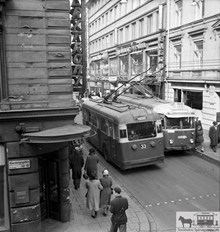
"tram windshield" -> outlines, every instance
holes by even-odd
[[[191,129],[195,127],[195,118],[193,117],[188,117],[174,118],[170,118],[166,117],[166,129]]]
[[[154,137],[156,137],[155,123],[153,122],[140,122],[142,123],[137,123],[127,124],[128,136],[128,138],[131,142],[131,140],[142,139]]]

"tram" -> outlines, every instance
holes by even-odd
[[[161,115],[163,118],[162,122],[162,126],[164,137],[164,147],[165,151],[180,150],[190,150],[195,148],[195,123],[197,118],[195,112],[191,107],[187,106],[182,103],[178,102],[170,102],[151,96],[145,96],[133,93],[126,93],[117,97],[117,101],[118,100],[126,104],[133,104],[133,105],[145,107],[154,111]]]
[[[197,225],[204,226],[202,225],[206,225],[210,226],[214,225],[214,215],[212,214],[206,214],[208,215],[203,214],[199,214],[198,216],[197,214]]]
[[[95,136],[88,138],[89,142],[101,152],[106,160],[113,163],[121,169],[123,170],[143,166],[160,163],[164,162],[164,145],[162,129],[161,117],[156,113],[150,109],[147,109],[143,107],[114,102],[105,103],[103,99],[97,100],[90,99],[84,102],[82,105],[83,125],[88,125],[96,132]]]

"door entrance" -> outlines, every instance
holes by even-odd
[[[47,218],[51,218],[57,220],[61,220],[60,199],[60,193],[59,188],[60,190],[59,175],[59,160],[55,157],[54,153],[52,154],[48,154],[40,156],[39,157],[39,167],[40,189],[40,198],[41,212],[41,216],[42,220]]]

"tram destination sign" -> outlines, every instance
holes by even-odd
[[[8,164],[9,164],[9,168],[10,170],[13,169],[17,169],[30,168],[30,160],[12,160],[14,161],[9,161]]]

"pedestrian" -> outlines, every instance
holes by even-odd
[[[220,124],[218,124],[218,143],[220,143]]]
[[[119,187],[115,187],[114,190],[115,195],[116,197],[111,201],[110,206],[110,211],[112,214],[111,221],[111,225],[110,232],[117,232],[119,228],[119,230],[121,232],[126,232],[127,230],[126,224],[127,222],[127,216],[125,211],[128,209],[128,202],[127,198],[121,196],[121,190]]]
[[[197,148],[201,147],[201,152],[204,152],[203,141],[204,143],[203,129],[201,121],[199,119],[196,121],[195,130],[195,145]]]
[[[218,130],[217,123],[215,120],[213,123],[213,127],[212,125],[209,130],[210,146],[213,150],[215,152],[216,152],[216,148],[218,143],[218,135],[219,131]]]
[[[86,181],[86,186],[87,190],[86,197],[87,198],[86,205],[88,209],[92,211],[92,213],[91,217],[95,218],[97,217],[97,213],[99,209],[100,199],[100,190],[104,189],[103,188],[103,187],[98,179],[96,179],[96,174],[95,172],[91,172],[90,177],[89,175],[89,180]]]
[[[106,169],[102,171],[103,176],[100,180],[100,182],[103,187],[103,188],[100,193],[100,208],[103,208],[104,212],[103,213],[104,216],[107,216],[109,208],[110,208],[111,194],[112,190],[111,189],[113,183],[112,179],[109,175],[108,169],[107,171]]]
[[[89,178],[90,177],[92,172],[94,172],[96,175],[96,179],[98,179],[98,167],[99,159],[97,155],[96,154],[95,149],[91,148],[89,151],[89,153],[86,159],[85,166],[84,165],[84,170],[87,174]]]
[[[72,170],[72,177],[74,186],[76,190],[79,188],[80,188],[80,184],[82,175],[82,169],[84,164],[84,160],[83,156],[82,147],[78,146],[76,146],[73,151],[73,152],[70,156],[70,167]]]

